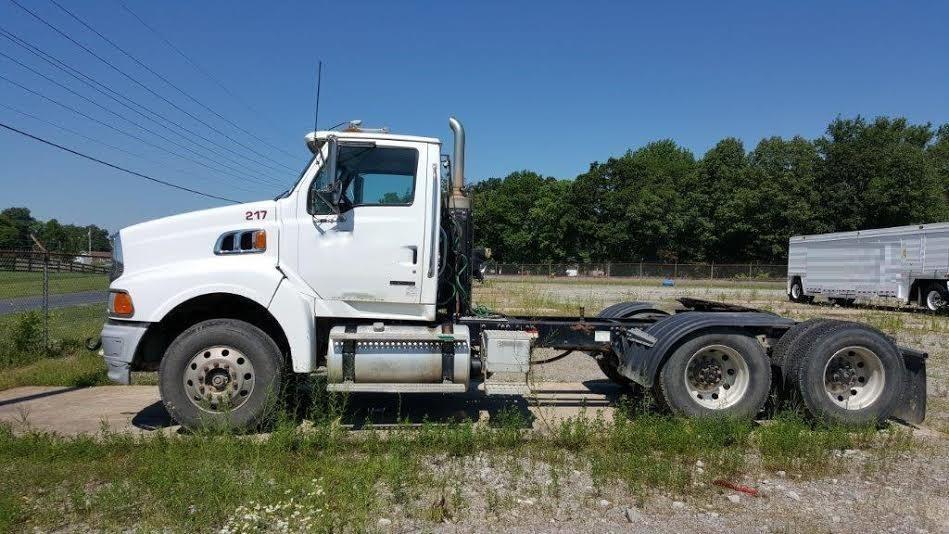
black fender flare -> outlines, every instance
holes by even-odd
[[[642,330],[657,340],[651,346],[635,340],[635,336],[615,335],[613,341],[613,348],[619,359],[618,372],[645,387],[652,387],[662,364],[671,353],[684,341],[702,332],[712,330],[733,330],[737,333],[748,332],[756,335],[775,330],[784,331],[794,325],[795,321],[767,312],[712,312],[688,311],[662,318]]]
[[[623,302],[611,305],[599,312],[598,317],[603,318],[626,318],[638,314],[646,313],[646,314],[669,315],[666,311],[656,308],[654,304],[647,302],[642,302],[637,301],[633,302]]]

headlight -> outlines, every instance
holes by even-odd
[[[121,237],[119,231],[112,237],[112,266],[110,272],[110,278],[109,276],[110,283],[122,276],[124,269],[123,256],[122,252]]]

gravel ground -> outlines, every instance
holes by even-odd
[[[427,468],[447,482],[445,488],[423,494],[411,507],[440,507],[446,518],[434,528],[429,521],[405,520],[407,510],[400,504],[381,513],[380,530],[403,531],[480,532],[487,530],[514,532],[599,532],[644,531],[677,533],[731,530],[743,532],[949,532],[949,458],[944,445],[927,441],[925,456],[905,455],[877,473],[867,474],[866,460],[859,451],[845,451],[840,460],[843,473],[816,480],[800,480],[767,471],[737,482],[758,490],[758,497],[712,486],[699,497],[688,497],[654,491],[646,495],[631,493],[623,485],[596,486],[582,458],[573,456],[557,466],[528,459],[477,455],[461,458],[432,458]]]

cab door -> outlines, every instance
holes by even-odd
[[[417,304],[421,302],[421,293],[425,264],[426,212],[430,211],[426,168],[429,153],[424,143],[384,140],[348,144],[341,139],[336,160],[336,176],[342,185],[343,199],[335,209],[324,194],[317,193],[328,179],[323,170],[312,180],[307,192],[307,213],[302,214],[299,229],[297,272],[321,298],[331,300]]]

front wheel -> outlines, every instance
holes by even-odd
[[[672,353],[660,372],[658,388],[664,402],[674,413],[690,416],[712,416],[716,415],[741,418],[751,418],[760,412],[768,398],[771,382],[771,369],[769,360],[761,344],[752,337],[736,334],[714,333],[699,336],[685,343]]]
[[[282,354],[273,340],[257,327],[243,321],[228,319],[202,321],[183,332],[169,346],[159,367],[159,389],[166,408],[173,418],[188,429],[204,426],[249,429],[261,423],[278,398],[281,385]]]

